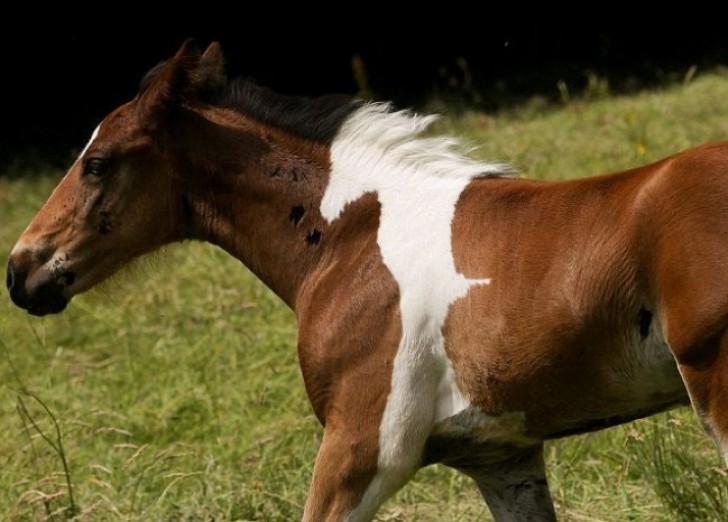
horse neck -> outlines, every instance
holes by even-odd
[[[225,114],[222,122],[220,114],[210,113],[204,117],[215,126],[207,126],[205,134],[196,133],[184,145],[187,153],[180,158],[178,170],[191,168],[196,171],[185,174],[182,178],[192,180],[184,189],[185,206],[190,210],[188,238],[204,240],[221,247],[242,262],[294,310],[298,289],[319,264],[329,245],[321,239],[327,224],[318,210],[327,181],[330,164],[328,146],[305,140],[281,130],[246,120],[238,115]]]

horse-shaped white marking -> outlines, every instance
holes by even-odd
[[[368,506],[378,506],[382,489],[390,489],[380,482],[396,483],[408,479],[415,470],[427,437],[435,424],[466,409],[470,404],[455,382],[452,365],[445,352],[442,330],[450,305],[467,294],[471,286],[490,283],[490,279],[468,279],[456,271],[451,242],[451,226],[459,196],[474,177],[507,171],[503,165],[479,163],[466,158],[457,149],[457,141],[445,138],[413,139],[434,121],[434,117],[413,116],[405,112],[390,112],[386,104],[369,104],[362,107],[345,122],[331,148],[332,173],[321,203],[321,213],[330,223],[338,218],[348,204],[368,193],[375,192],[381,205],[380,225],[377,240],[383,260],[399,287],[402,334],[394,364],[390,391],[380,428],[378,468],[396,472],[376,476],[357,509],[349,516],[353,520],[368,513]]]

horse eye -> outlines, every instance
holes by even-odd
[[[83,174],[85,175],[102,176],[106,172],[108,167],[108,163],[106,160],[99,158],[90,158],[85,162]]]

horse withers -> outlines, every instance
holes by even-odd
[[[241,261],[298,314],[298,353],[307,393],[324,430],[303,515],[306,521],[371,521],[380,505],[425,465],[440,462],[472,476],[497,521],[555,520],[542,457],[543,441],[611,426],[690,402],[724,454],[728,454],[728,270],[728,143],[705,145],[631,171],[566,182],[546,183],[515,179],[505,165],[475,162],[461,153],[453,139],[420,135],[434,119],[340,96],[306,99],[279,95],[249,82],[226,80],[221,49],[215,42],[202,53],[189,43],[145,76],[137,96],[102,119],[86,147],[13,248],[6,281],[12,301],[35,316],[61,312],[73,297],[102,281],[131,260],[171,242],[189,239],[213,242]]]

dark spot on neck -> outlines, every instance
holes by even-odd
[[[300,181],[305,178],[305,174],[294,167],[282,166],[279,165],[274,167],[270,174],[271,179],[282,179],[289,180],[295,183]]]
[[[110,233],[113,227],[111,219],[111,213],[107,211],[101,211],[99,214],[99,233],[102,235],[106,235]]]
[[[649,335],[652,321],[653,314],[648,310],[644,308],[640,308],[638,315],[638,322],[640,337],[645,338]]]
[[[189,199],[186,195],[182,195],[180,209],[182,221],[187,228],[190,228],[192,225],[194,217],[194,209],[192,204]]]
[[[317,229],[315,229],[309,233],[306,238],[306,242],[310,245],[312,246],[316,245],[320,242],[322,233]]]
[[[296,205],[298,206],[293,206],[291,210],[289,215],[289,219],[295,227],[298,225],[305,213],[305,208],[301,205]]]

